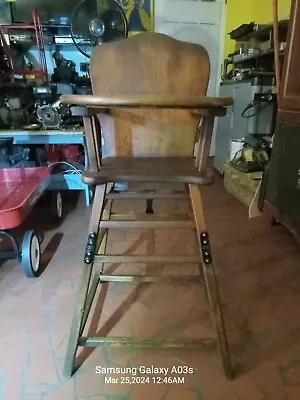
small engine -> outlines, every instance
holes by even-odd
[[[11,119],[10,110],[6,102],[2,101],[4,102],[0,102],[0,128],[6,128],[10,127],[11,123]]]
[[[5,98],[0,100],[0,127],[5,128],[16,129],[22,126],[27,122],[28,116],[26,109],[26,107],[22,107],[21,100],[17,97],[13,98]]]
[[[58,101],[52,104],[41,104],[37,103],[36,107],[36,111],[37,119],[44,129],[59,129],[65,124],[67,120],[71,119],[72,115],[71,114],[70,107],[62,104]]]

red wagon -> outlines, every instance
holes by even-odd
[[[13,247],[13,251],[0,251],[0,258],[5,259],[18,258],[22,264],[24,273],[29,277],[35,277],[39,276],[41,254],[39,237],[34,230],[26,231],[20,249],[14,236],[10,230],[17,227],[23,223],[34,206],[46,190],[50,180],[51,169],[47,167],[37,167],[35,168],[16,168],[0,169],[0,235],[10,239]],[[56,220],[62,219],[62,212],[63,208],[62,199],[60,192],[51,192],[51,212]]]

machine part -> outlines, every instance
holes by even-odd
[[[35,43],[36,39],[34,31],[28,30],[27,31],[23,29],[22,30],[10,29],[9,30],[8,36],[10,42],[16,44],[16,43],[27,44],[31,45]],[[53,35],[44,33],[43,35],[44,43],[50,44],[53,43]]]
[[[20,162],[24,162],[29,161],[30,157],[30,148],[26,146],[20,146],[22,145],[17,146],[15,145],[12,150],[11,153],[10,159],[11,163],[13,166],[17,166]]]
[[[30,161],[30,150],[27,146],[17,145],[12,146],[14,138],[0,138],[0,168],[23,167],[23,168],[36,166],[34,162]]]
[[[70,21],[69,17],[68,16],[56,15],[58,16],[51,17],[49,20],[49,25],[60,25],[65,26],[69,25]]]
[[[245,144],[245,139],[243,138],[241,139],[232,139],[231,142],[229,158],[230,161],[235,157],[236,153],[243,149],[242,148]]]
[[[252,33],[255,28],[255,24],[256,23],[252,22],[248,24],[243,24],[234,30],[229,33],[230,37],[230,39],[234,40],[238,40],[247,35],[248,34]]]
[[[12,72],[12,63],[10,59],[7,54],[7,49],[8,47],[4,36],[1,27],[0,29],[0,80],[6,80],[8,79]]]
[[[53,105],[49,104],[38,106],[36,112],[38,121],[41,123],[44,129],[59,129],[65,121],[69,119],[71,116],[70,108],[60,103],[54,103]]]
[[[27,121],[28,124],[28,117],[25,111],[20,108],[18,109],[10,109],[10,127],[13,129],[15,129],[23,126]]]
[[[15,97],[5,96],[2,100],[0,104],[0,127],[9,128],[15,129],[20,127],[27,123],[29,118],[28,110],[30,103],[25,106],[21,98],[19,97]]]
[[[35,37],[34,32],[29,32],[31,31],[26,32],[25,30],[22,30],[18,31],[14,31],[16,32],[11,31],[9,34],[9,41],[15,44],[18,43],[26,44],[30,44],[34,43],[35,39]]]
[[[75,94],[75,90],[74,85],[67,83],[57,83],[57,93],[58,95],[62,95]]]
[[[234,71],[232,78],[232,80],[243,80],[248,78],[246,77],[249,77],[252,71],[253,70],[248,68],[246,69],[235,68]]]
[[[55,51],[52,55],[53,58],[55,62],[56,66],[54,69],[54,72],[52,76],[52,82],[57,83],[74,84],[76,79],[78,75],[76,71],[76,66],[74,62],[70,60],[65,59],[62,54],[60,50],[58,45]]]
[[[239,62],[243,60],[247,57],[247,54],[245,53],[241,53],[234,55],[232,58],[233,63],[235,63]]]
[[[7,104],[5,103],[1,103],[0,106],[0,127],[3,128],[10,127],[11,123],[11,115],[10,110]]]
[[[33,93],[37,100],[47,99],[52,98],[53,94],[53,90],[52,89],[50,86],[39,86],[33,88]]]
[[[45,129],[50,128],[59,128],[61,123],[61,119],[58,110],[51,105],[42,105],[37,108],[37,117]]]
[[[34,80],[38,79],[44,82],[48,82],[48,76],[46,58],[44,45],[45,43],[43,34],[43,30],[40,19],[39,11],[34,7],[32,14],[33,24],[29,25],[18,25],[16,24],[0,25],[0,36],[4,38],[4,30],[8,35],[13,30],[16,32],[22,30],[24,36],[24,30],[33,30],[38,52],[40,68],[33,71],[29,71],[22,69],[15,68],[15,63],[12,62],[12,46],[7,46],[3,47],[3,49],[7,59],[9,59],[11,64],[12,68],[8,76],[11,80],[17,76],[19,76],[22,78],[27,78],[34,77]],[[22,41],[24,39],[22,35]]]
[[[9,168],[11,165],[10,156],[14,139],[12,137],[9,137],[5,138],[0,138],[0,168]]]
[[[80,0],[75,9],[71,21],[71,33],[74,43],[80,52],[89,59],[95,46],[102,43],[124,39],[128,36],[128,24],[125,13],[120,5],[114,0],[97,1],[91,0]]]
[[[267,102],[276,101],[277,96],[276,94],[269,91],[267,92],[259,93],[255,93],[254,97],[254,101],[259,102],[263,102],[261,103]]]
[[[31,230],[26,232],[23,239],[22,246],[22,257],[21,261],[23,270],[26,276],[30,278],[35,278],[39,276],[40,272],[40,262],[41,256],[40,241],[38,236],[35,231]]]
[[[56,35],[55,34],[54,39],[55,44],[72,44],[74,43],[71,35]]]
[[[89,71],[89,64],[85,62],[81,62],[80,65],[80,71],[83,72],[88,73]]]
[[[10,98],[7,100],[7,104],[10,109],[20,109],[21,107],[21,103],[20,98],[16,97],[17,98]]]
[[[77,73],[74,65],[70,63],[66,63],[58,66],[54,68],[54,72],[52,76],[52,82],[57,83],[72,83],[74,84],[78,75]]]
[[[5,149],[6,149],[10,148],[13,143],[14,139],[13,137],[8,137],[2,138],[1,136],[0,141],[0,150]]]
[[[40,128],[40,124],[35,123],[31,123],[33,124],[26,125],[22,128],[25,130],[30,130],[34,131],[35,130],[39,130]]]
[[[266,151],[260,148],[255,148],[251,146],[245,145],[243,149],[237,152],[234,157],[230,162],[230,165],[236,169],[242,172],[246,172],[246,173],[263,171],[269,161],[268,155]]]

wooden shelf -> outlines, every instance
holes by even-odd
[[[246,58],[242,59],[238,61],[233,62],[233,64],[240,64],[245,63],[251,61],[255,61],[261,58],[267,57],[269,56],[273,56],[274,54],[274,50],[268,50],[270,51],[261,52],[250,56]],[[281,51],[280,54],[280,56],[283,56],[284,52],[285,51]]]
[[[267,24],[269,25],[266,25],[262,28],[254,31],[236,40],[238,42],[244,42],[248,41],[253,38],[257,38],[261,40],[261,41],[268,40],[270,35],[270,31],[274,28],[272,24]],[[281,29],[286,29],[288,28],[289,20],[281,20],[278,25],[280,30]]]

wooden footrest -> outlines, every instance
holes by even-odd
[[[173,193],[171,192],[164,192],[166,193],[160,192],[113,192],[111,193],[106,194],[105,198],[110,200],[119,199],[145,199],[143,200],[150,199],[173,199],[171,200],[177,199],[181,200],[182,199],[188,199],[187,193],[183,192],[182,193],[178,192]]]
[[[176,348],[215,348],[217,344],[215,338],[202,338],[198,339],[194,338],[189,339],[165,338],[140,338],[118,337],[81,337],[78,342],[79,346],[87,347],[108,346],[115,347],[124,346],[137,347],[141,347]]]
[[[196,255],[197,256],[178,256],[142,255],[104,255],[96,254],[94,260],[95,263],[120,263],[124,264],[129,263],[150,263],[173,264],[181,264],[186,263],[195,264],[201,263],[201,257]]]
[[[196,282],[200,283],[201,279],[199,275],[183,276],[177,275],[179,276],[173,276],[175,275],[169,276],[165,275],[155,276],[149,276],[143,275],[145,276],[119,275],[104,275],[100,274],[99,277],[100,282],[120,282],[143,283],[168,283],[172,282],[173,283],[177,282],[179,283],[192,282]]]
[[[195,228],[195,223],[192,221],[150,221],[144,220],[146,221],[100,221],[100,228],[111,229],[186,229]]]

